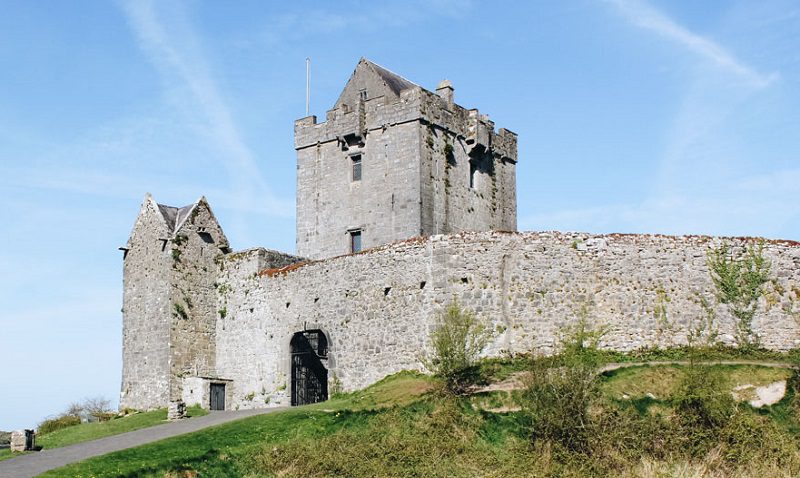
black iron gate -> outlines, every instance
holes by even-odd
[[[320,402],[328,399],[328,372],[324,363],[327,359],[327,339],[321,330],[309,330],[296,333],[291,340],[292,373],[291,382],[291,402],[293,406]]]
[[[225,410],[225,384],[216,384],[212,383],[210,386],[210,410]]]

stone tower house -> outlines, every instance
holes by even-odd
[[[362,58],[324,123],[317,123],[315,115],[295,121],[295,147],[297,151],[297,254],[314,259],[356,252],[362,249],[413,237],[469,231],[501,230],[516,231],[516,189],[517,135],[505,129],[494,132],[494,123],[475,109],[468,110],[454,103],[453,86],[444,80],[433,93],[380,66]]]
[[[204,197],[193,204],[178,208],[159,204],[148,194],[145,198],[128,242],[124,248],[123,273],[123,377],[120,402],[120,408],[148,409],[166,406],[168,402],[180,398],[181,386],[180,378],[188,375],[206,377],[213,376],[215,368],[215,334],[217,302],[215,287],[221,256],[229,251],[228,242]]]

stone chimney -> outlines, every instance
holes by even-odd
[[[437,85],[436,93],[446,101],[448,105],[452,106],[454,103],[454,89],[451,82],[448,80],[443,80]]]

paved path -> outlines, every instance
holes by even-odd
[[[247,417],[286,409],[288,407],[276,407],[264,409],[235,411],[212,412],[208,415],[164,424],[95,440],[59,448],[55,448],[27,454],[0,462],[0,478],[24,478],[33,477],[46,471],[97,456],[192,432],[212,426]]]

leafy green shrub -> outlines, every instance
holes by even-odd
[[[728,422],[736,411],[736,404],[729,391],[724,388],[721,376],[711,373],[709,367],[693,365],[688,367],[679,385],[678,390],[673,398],[673,402],[678,421],[685,437],[689,440],[692,453],[696,455],[708,451],[708,445],[718,439],[720,431]]]
[[[800,422],[800,369],[796,368],[787,382],[787,390],[790,395],[791,393],[791,406],[794,418],[797,422]]]
[[[454,393],[462,393],[478,379],[478,369],[475,365],[479,355],[487,345],[491,335],[485,324],[476,317],[474,313],[461,308],[454,300],[438,318],[436,326],[431,335],[432,349],[432,355],[426,362],[426,366],[437,376],[443,379],[447,390]]]
[[[600,355],[597,346],[603,332],[591,330],[587,325],[586,319],[581,319],[573,329],[568,329],[562,341],[562,352],[559,356],[534,360],[531,365],[528,385],[523,395],[523,406],[529,417],[531,424],[531,436],[534,441],[547,441],[556,443],[571,451],[587,451],[591,434],[590,408],[600,394],[597,370]]]
[[[735,410],[716,434],[713,445],[719,448],[724,460],[731,465],[750,462],[768,462],[789,465],[785,461],[790,459],[792,454],[797,454],[797,444],[789,435],[782,433],[774,421],[765,416],[761,416],[743,407]]]
[[[661,460],[666,459],[680,452],[682,436],[679,430],[669,421],[658,415],[639,411],[634,404],[623,405],[615,404],[611,405],[605,404],[591,416],[592,430],[590,441],[592,455],[602,459],[609,456],[612,461],[618,461],[621,457],[625,462],[638,461],[643,456]]]
[[[37,430],[39,434],[45,434],[65,428],[81,424],[81,420],[80,417],[73,415],[66,415],[55,418],[45,420],[40,423]]]
[[[549,360],[542,359],[534,362],[530,372],[528,387],[522,395],[524,408],[531,421],[531,434],[534,441],[543,440],[557,443],[571,451],[586,451],[591,428],[589,412],[590,406],[599,394],[596,371],[594,367],[581,364],[556,364]]]

